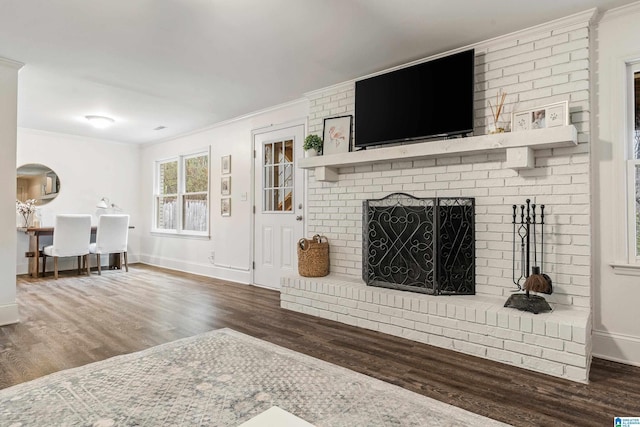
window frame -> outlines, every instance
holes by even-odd
[[[637,241],[639,232],[636,220],[636,168],[640,166],[640,158],[636,159],[634,149],[636,129],[635,110],[636,99],[635,88],[635,74],[640,72],[640,62],[635,62],[628,65],[628,79],[626,87],[628,97],[627,106],[627,128],[625,132],[625,149],[624,158],[626,169],[625,195],[626,213],[627,261],[630,265],[635,265],[640,266],[640,252],[637,247]]]
[[[628,247],[628,260],[629,264],[636,264],[640,266],[640,253],[637,246],[639,232],[636,217],[636,168],[640,167],[640,159],[629,159],[626,161],[627,165],[627,193],[626,191],[627,199],[627,225]]]
[[[179,155],[154,161],[154,196],[152,217],[152,233],[167,235],[191,237],[203,237],[210,238],[211,222],[211,159],[210,148],[190,151]],[[202,231],[189,230],[184,229],[184,206],[185,198],[191,195],[206,195],[206,230]],[[203,156],[207,156],[207,191],[186,193],[186,187],[185,162],[189,159]],[[176,213],[177,217],[176,222],[176,228],[168,229],[158,227],[158,211],[160,197],[175,196],[177,205]],[[161,165],[177,161],[177,194],[165,194],[161,193],[160,185],[160,169]]]

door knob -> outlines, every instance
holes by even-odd
[[[296,216],[296,221],[302,221],[303,217],[301,215],[297,215],[299,216]]]

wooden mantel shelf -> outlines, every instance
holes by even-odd
[[[346,153],[305,158],[298,161],[298,167],[305,169],[315,169],[315,180],[333,182],[338,181],[339,168],[364,165],[452,156],[492,153],[501,150],[505,150],[507,155],[505,166],[515,170],[533,168],[535,164],[534,150],[573,146],[577,145],[577,129],[572,125],[558,127],[489,135],[484,135],[385,147]]]

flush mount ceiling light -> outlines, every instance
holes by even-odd
[[[87,115],[85,117],[93,127],[100,129],[106,128],[115,122],[115,120],[109,117],[93,115]]]

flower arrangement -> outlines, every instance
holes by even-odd
[[[23,202],[16,200],[16,209],[17,213],[21,214],[24,219],[24,227],[28,227],[29,225],[30,216],[36,211],[36,199],[29,199]]]
[[[491,109],[494,127],[490,133],[502,133],[505,131],[503,127],[498,126],[500,116],[503,110],[505,100],[507,93],[500,90],[496,95],[496,105],[495,110],[490,100],[488,102]]]

